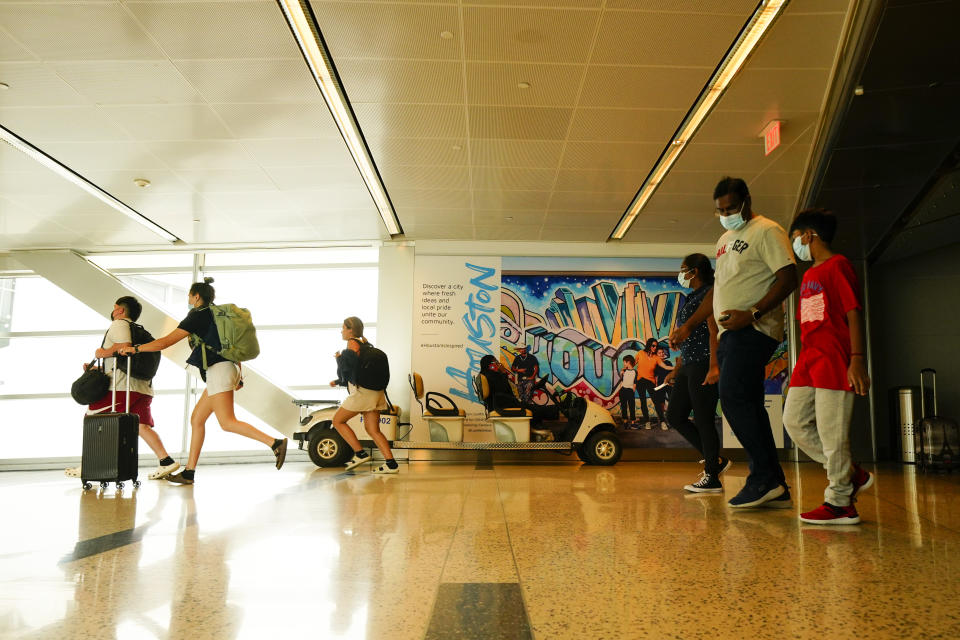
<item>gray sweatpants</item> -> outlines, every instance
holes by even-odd
[[[852,470],[849,435],[851,419],[855,396],[853,392],[809,387],[790,387],[783,412],[784,427],[798,447],[814,460],[821,463],[826,471],[829,484],[824,493],[825,501],[836,506],[849,506],[853,487],[850,481]]]

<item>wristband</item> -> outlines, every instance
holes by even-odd
[[[134,345],[134,353],[137,354],[139,353],[139,345]]]

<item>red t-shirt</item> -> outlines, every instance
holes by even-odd
[[[801,332],[801,349],[790,382],[790,386],[852,391],[847,379],[851,350],[850,335],[846,315],[851,310],[862,309],[858,294],[859,286],[856,274],[850,261],[842,255],[834,255],[823,263],[808,269],[804,275],[800,289],[799,313]]]

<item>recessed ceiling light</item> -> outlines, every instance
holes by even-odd
[[[1,82],[0,83],[0,90],[8,90],[10,87],[7,83]]]
[[[135,178],[133,181],[135,185],[141,188],[145,188],[151,186],[151,181],[147,179],[143,178]]]
[[[857,96],[862,96],[864,93],[864,89],[862,85],[857,85],[854,89],[854,94]]]
[[[527,82],[523,81],[518,83],[518,88],[523,90],[531,88],[531,84]]]
[[[451,148],[456,151],[458,151],[462,149],[462,146],[458,144],[456,144],[451,146]]]
[[[513,216],[507,216],[503,219],[506,221],[512,221],[514,220]]]
[[[442,31],[439,36],[443,39],[448,40],[452,39],[454,36],[453,32],[447,31]]]

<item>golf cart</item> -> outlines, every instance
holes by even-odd
[[[479,374],[473,378],[478,397],[483,400],[486,415],[493,425],[496,442],[463,442],[464,413],[449,397],[429,391],[424,407],[424,385],[419,373],[409,375],[410,384],[430,433],[430,441],[407,441],[412,428],[409,424],[399,422],[399,408],[381,414],[380,429],[394,449],[455,450],[536,450],[569,454],[574,451],[584,463],[607,466],[615,464],[621,457],[622,445],[614,430],[614,419],[604,407],[564,390],[558,393],[546,376],[537,381],[535,389],[542,391],[552,404],[534,406],[517,410],[495,407],[485,376]],[[340,402],[335,400],[293,400],[300,408],[302,429],[292,435],[302,450],[306,444],[311,460],[319,467],[343,466],[352,455],[350,448],[332,426],[332,418]],[[362,425],[362,416],[358,415],[348,422],[364,446],[374,446]],[[441,406],[436,397],[442,398],[447,406]],[[311,410],[320,404],[323,408]]]

